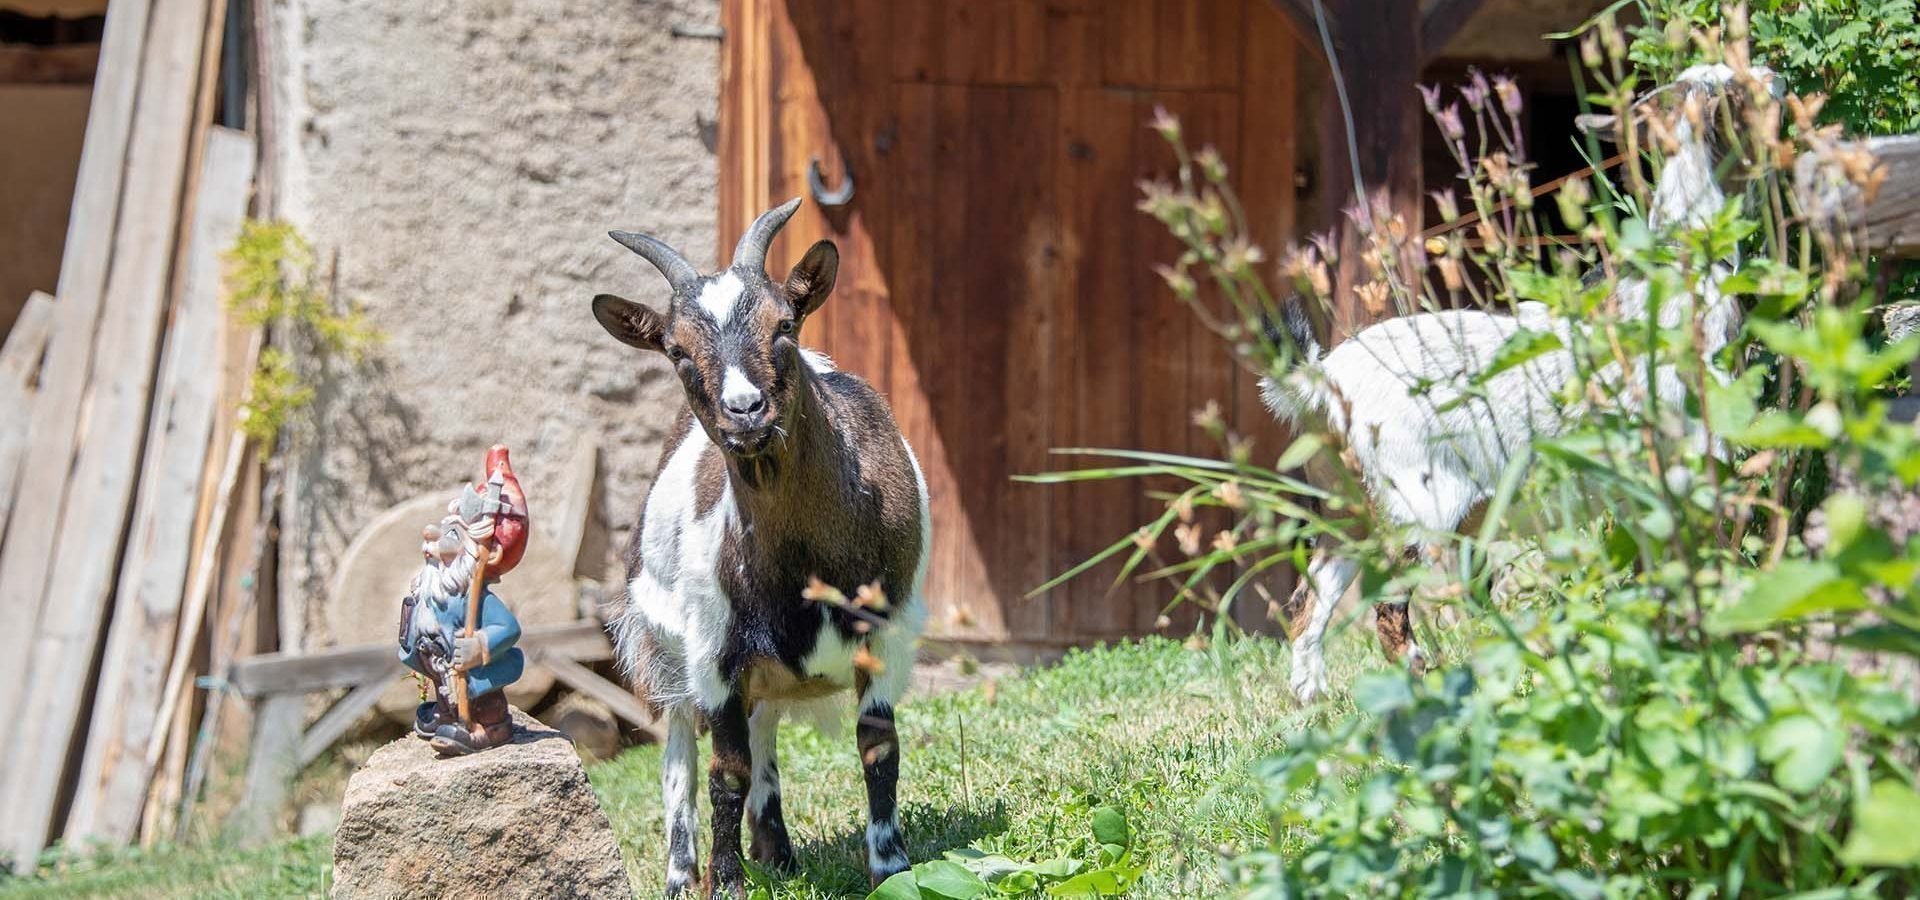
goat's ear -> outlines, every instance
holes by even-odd
[[[623,343],[640,349],[662,352],[666,321],[660,314],[646,306],[611,294],[599,294],[592,299],[592,310],[596,319],[608,333]]]
[[[827,239],[815,243],[790,273],[784,285],[786,296],[798,316],[805,317],[823,304],[835,285],[839,259],[836,245]]]

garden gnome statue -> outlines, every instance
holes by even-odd
[[[426,678],[434,695],[416,713],[415,732],[442,755],[465,755],[509,742],[513,729],[504,687],[522,676],[525,654],[514,646],[522,633],[518,621],[493,588],[499,576],[514,568],[525,551],[529,521],[525,497],[511,469],[506,446],[494,446],[486,457],[486,481],[479,486],[468,485],[448,506],[448,515],[423,529],[423,565],[402,602],[398,653],[403,663]]]

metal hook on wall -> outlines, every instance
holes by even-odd
[[[854,174],[850,162],[843,160],[842,165],[843,174],[841,186],[830,191],[826,186],[821,171],[821,162],[819,156],[811,157],[808,169],[808,183],[812,198],[823,208],[837,208],[847,206],[854,196],[855,188]]]

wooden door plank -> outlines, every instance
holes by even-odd
[[[217,379],[208,377],[208,360],[216,358],[224,313],[223,257],[237,239],[247,206],[255,156],[253,139],[241,132],[215,128],[208,143],[186,246],[185,278],[168,325],[160,377],[147,436],[129,540],[123,559],[96,693],[113,701],[95,704],[66,833],[69,843],[96,839],[119,845],[132,840],[147,785],[146,747],[169,717],[161,713],[163,678],[174,652],[186,582],[190,535],[216,407]],[[199,632],[197,614],[186,637]]]
[[[1054,365],[1068,368],[1072,403],[1052,420],[1055,447],[1130,448],[1138,445],[1132,402],[1140,348],[1133,341],[1130,301],[1133,221],[1141,215],[1135,208],[1133,142],[1141,121],[1139,104],[1127,93],[1091,88],[1063,92],[1062,111],[1061,220],[1072,268],[1071,288],[1060,302],[1071,309],[1071,328],[1062,322]],[[1105,481],[1055,487],[1055,572],[1074,566],[1139,526],[1134,505],[1139,485],[1126,481]],[[1114,585],[1123,554],[1054,590],[1055,636],[1091,638],[1127,634],[1131,629],[1126,597],[1136,589]],[[1053,468],[1089,468],[1106,463],[1086,457],[1054,457]]]
[[[1170,265],[1184,249],[1159,222],[1138,214],[1129,220],[1132,251],[1123,263],[1129,283],[1130,337],[1136,348],[1134,405],[1131,410],[1138,424],[1137,447],[1151,451],[1186,453],[1192,424],[1186,381],[1192,369],[1190,353],[1195,324],[1191,312],[1175,299],[1152,269],[1153,264]],[[1174,155],[1160,134],[1142,126],[1133,129],[1135,180],[1168,180],[1174,176]],[[1129,631],[1152,627],[1173,593],[1168,583],[1147,583],[1131,594]],[[1169,94],[1149,94],[1140,96],[1136,121],[1142,123],[1157,105],[1181,120],[1191,149],[1202,146],[1198,135],[1184,126],[1192,111],[1185,97]],[[1137,489],[1134,521],[1141,524],[1164,512],[1164,505]],[[1155,565],[1167,564],[1182,558],[1170,529],[1157,546]],[[1173,481],[1154,479],[1136,487],[1174,491],[1185,487]],[[1183,612],[1179,619],[1184,631],[1192,622]]]
[[[1210,328],[1157,279],[1151,282],[1157,307],[1173,309],[1186,320],[1187,352],[1184,408],[1188,414],[1175,420],[1185,427],[1186,453],[1201,457],[1222,458],[1229,449],[1194,423],[1193,416],[1212,406],[1224,417],[1233,408],[1238,371],[1229,341]],[[1216,148],[1232,167],[1239,160],[1241,99],[1239,92],[1194,92],[1161,98],[1181,103],[1184,131],[1196,146]],[[1201,510],[1196,516],[1203,553],[1219,531],[1230,526],[1235,517],[1219,510]],[[1226,300],[1202,278],[1199,299],[1209,310],[1225,311]],[[1187,606],[1171,617],[1175,631],[1185,632],[1198,617],[1199,607]],[[1207,585],[1221,592],[1232,582],[1230,568],[1214,572]],[[1142,630],[1153,626],[1146,616],[1160,613],[1150,606],[1137,612]],[[1168,251],[1179,252],[1178,244],[1168,244]],[[1169,595],[1168,586],[1162,586],[1161,597]]]
[[[9,826],[5,848],[17,859],[33,859],[50,831],[77,719],[85,706],[83,695],[96,652],[133,489],[176,243],[175,239],[193,134],[209,9],[207,0],[158,0],[142,65],[140,96],[127,162],[122,214],[117,224],[92,369],[81,402],[85,417],[72,464],[72,486],[63,500],[45,582],[21,706],[36,713],[22,717],[16,752],[40,765],[10,767],[5,779]],[[10,567],[23,562],[9,546],[0,580],[12,575]],[[41,401],[57,400],[51,391]]]
[[[1240,39],[1247,0],[1209,0],[1197,3],[1184,0],[1155,0],[1153,12],[1155,23],[1153,31],[1153,87],[1162,91],[1170,89],[1238,90],[1241,86],[1242,46]]]
[[[1005,635],[1004,625],[990,596],[966,593],[956,576],[971,536],[963,519],[956,518],[955,484],[947,448],[932,413],[928,392],[936,390],[943,366],[952,364],[939,351],[942,333],[935,311],[935,223],[942,214],[935,191],[942,173],[936,158],[936,108],[942,88],[906,83],[892,89],[893,137],[886,164],[889,217],[879,236],[882,258],[888,261],[888,380],[895,419],[916,455],[929,487],[934,532],[925,590],[931,614],[929,633],[984,638]]]
[[[37,383],[56,312],[54,297],[36,290],[28,299],[6,336],[4,347],[0,347],[0,546],[4,546],[4,538],[14,501],[20,488],[19,477],[29,446],[29,430],[34,396],[37,392]],[[10,616],[16,611],[6,604],[0,606]]]
[[[22,506],[11,520],[0,553],[0,610],[15,627],[0,630],[0,684],[22,685],[73,456],[73,441],[94,348],[94,327],[100,312],[114,240],[149,17],[152,0],[127,0],[113,5],[107,17],[56,294],[59,298],[29,430],[37,437],[29,446],[18,477],[33,502]],[[21,691],[0,692],[0,721],[14,721],[24,696]],[[10,844],[9,830],[0,827],[0,845]],[[10,795],[0,776],[0,803]]]
[[[1296,63],[1302,52],[1283,12],[1266,0],[1254,0],[1246,11],[1244,80],[1241,95],[1241,148],[1230,178],[1248,213],[1250,237],[1272,262],[1279,260],[1288,243],[1297,239],[1298,113]],[[1252,443],[1255,464],[1272,466],[1290,438],[1260,399],[1256,372],[1236,371],[1234,401],[1228,417],[1235,430]],[[1279,633],[1284,627],[1270,616],[1264,597],[1257,591],[1235,604],[1234,615],[1241,627],[1266,633]],[[1260,579],[1270,597],[1285,597],[1291,589],[1294,577],[1290,567],[1278,567]],[[1270,287],[1284,297],[1289,286],[1281,283],[1271,262],[1263,273]]]

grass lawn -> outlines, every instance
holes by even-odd
[[[1150,868],[1133,897],[1218,897],[1228,892],[1220,875],[1221,850],[1264,842],[1266,826],[1250,765],[1276,750],[1287,731],[1351,711],[1343,696],[1303,712],[1286,691],[1286,648],[1274,640],[1242,640],[1197,650],[1163,638],[1071,654],[1059,664],[961,692],[909,701],[900,711],[904,758],[900,785],[902,821],[916,863],[968,845],[1026,862],[1068,856],[1089,859],[1090,809],[1103,803],[1125,811]],[[66,860],[35,878],[0,880],[0,897],[133,896],[251,897],[317,895],[329,888],[330,842],[316,837],[247,850],[184,848]],[[831,738],[806,725],[789,724],[782,732],[781,759],[785,809],[803,869],[797,876],[768,886],[777,900],[864,896],[864,797],[851,730]],[[621,841],[627,864],[641,896],[653,896],[663,883],[664,837],[659,811],[659,748],[642,746],[588,770]],[[1357,669],[1383,663],[1368,634],[1355,627],[1335,637],[1329,653],[1336,687],[1350,682]]]

